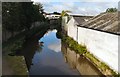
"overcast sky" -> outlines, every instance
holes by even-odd
[[[102,12],[103,12],[108,8],[114,7],[118,8],[118,4],[119,0],[31,0],[35,2],[39,2],[43,4],[44,10],[46,12],[61,12],[63,10],[69,10],[73,13],[71,14],[86,15],[96,15]]]

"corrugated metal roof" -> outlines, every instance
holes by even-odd
[[[87,20],[88,20],[94,16],[83,16],[73,15],[73,17],[78,24],[81,25],[85,23],[86,21]]]
[[[82,21],[85,19],[83,18],[78,18],[74,17],[74,18],[79,24],[79,25],[84,27],[93,29],[98,30],[104,31],[117,34],[120,34],[120,27],[119,23],[120,23],[118,19],[118,17],[120,18],[120,16],[118,16],[118,13],[119,12],[116,12],[112,13],[103,13],[96,16],[92,18],[88,21],[86,22]]]

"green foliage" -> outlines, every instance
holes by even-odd
[[[83,54],[87,51],[85,46],[80,45],[70,37],[66,36],[63,36],[62,41],[66,43],[69,48],[70,46],[70,49],[76,51],[76,53]]]
[[[43,14],[43,9],[44,11],[42,4],[38,3],[37,3],[33,5],[33,10],[34,8],[33,13],[34,11],[33,15],[34,13],[33,17],[33,21],[45,21],[45,17],[41,14]]]
[[[41,32],[39,33],[43,34],[43,32],[48,31],[46,30],[50,27],[49,26],[47,23],[43,23],[42,26],[40,26],[30,29],[30,31],[25,31],[17,35],[16,36],[9,39],[7,40],[9,41],[4,42],[2,45],[3,51],[4,53],[9,52],[10,53],[11,52],[15,53],[17,50],[21,50],[23,47],[23,45],[25,42],[26,41],[35,35],[37,35],[35,34]],[[43,26],[44,25],[46,26]],[[27,35],[26,36],[26,34],[27,34]]]
[[[117,73],[112,70],[108,65],[103,62],[102,62],[95,57],[94,55],[89,52],[86,52],[85,55],[89,60],[90,58],[90,62],[91,60],[95,65],[96,67],[100,69],[103,74],[107,72],[105,71],[108,70],[107,73],[108,73],[115,76],[116,77],[117,75]]]
[[[3,45],[3,52],[6,51],[6,52],[9,51],[14,53],[18,50],[22,49],[22,46],[25,41],[25,39],[24,41],[25,37],[20,37],[22,38],[15,38],[14,40]]]
[[[31,27],[33,22],[37,21],[41,21],[45,20],[44,16],[42,15],[43,9],[41,8],[43,8],[42,4],[33,4],[33,2],[3,2],[2,5],[2,22],[3,22],[2,24],[4,29],[7,30],[13,34],[15,32],[19,32],[23,30],[29,30]]]
[[[5,2],[7,3],[2,3],[2,20],[3,24],[2,22],[3,28],[4,28],[11,32],[17,31],[21,29],[19,18],[19,14],[18,16],[19,12],[19,7],[18,9],[19,5],[18,3],[13,3]]]
[[[50,25],[46,22],[45,21],[42,25],[41,23],[41,26],[38,26],[33,28],[29,31],[27,32],[25,38],[26,40],[30,38],[35,35],[35,34],[40,32],[42,29],[43,32],[48,30],[49,26]],[[42,32],[41,31],[41,33],[42,33]]]
[[[105,11],[108,12],[117,12],[118,11],[117,8],[109,8]]]
[[[61,17],[66,16],[70,16],[67,14],[72,12],[68,10],[63,10],[61,13]]]
[[[21,39],[17,40],[13,45],[12,43],[11,52],[16,52],[18,50],[22,49],[22,46],[24,42],[24,39]]]

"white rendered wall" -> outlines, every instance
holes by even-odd
[[[62,30],[63,28],[66,32],[67,30],[67,24],[66,26],[68,19],[68,18],[69,17],[65,16],[63,17],[62,18]]]
[[[90,29],[79,27],[78,28],[78,43],[86,46],[88,51],[89,51],[100,60],[104,62],[110,66],[110,67],[116,71],[118,71],[118,37],[120,36],[112,34],[111,34],[104,32],[102,32]],[[73,35],[72,37],[71,35],[69,36],[74,38],[75,36]],[[73,33],[74,35],[74,32]]]
[[[72,37],[72,38],[80,44],[84,45],[86,46],[88,51],[90,52],[100,60],[104,62],[114,70],[120,73],[120,70],[117,69],[120,69],[120,68],[119,66],[118,68],[118,63],[119,65],[120,66],[120,62],[119,64],[118,62],[118,53],[119,51],[120,52],[119,50],[118,52],[118,48],[120,44],[118,44],[118,38],[120,38],[120,36],[104,32],[99,31],[86,28],[80,27],[77,27],[75,22],[74,18],[71,18],[69,22],[67,24],[67,30],[68,36]],[[78,30],[76,29],[78,28]]]
[[[72,37],[76,42],[77,40],[77,27],[75,23],[75,21],[72,17],[71,19],[68,23],[67,25],[68,27],[68,36]]]

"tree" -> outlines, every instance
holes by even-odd
[[[21,19],[25,19],[23,20],[19,20],[23,23],[20,25],[23,25],[25,29],[26,30],[30,30],[32,22],[33,22],[33,18],[32,20],[33,17],[32,16],[34,15],[33,10],[33,5],[32,4],[34,3],[30,2],[22,2],[21,5],[21,13],[20,17],[22,15]]]
[[[14,32],[18,32],[24,30],[22,29],[29,30],[30,30],[31,27],[33,22],[38,21],[43,21],[45,19],[43,15],[42,16],[43,9],[41,8],[43,8],[42,4],[33,4],[33,2],[3,2],[2,5],[3,5],[2,8],[2,16],[3,14],[2,18],[3,24],[3,28],[10,32],[14,35]]]
[[[45,17],[43,15],[43,10],[44,12],[42,4],[38,3],[37,3],[33,5],[33,10],[34,8],[33,12],[34,12],[33,20],[34,18],[33,22],[38,21],[44,21],[45,19]]]
[[[108,12],[117,12],[118,11],[117,8],[109,8],[105,11]]]
[[[44,12],[43,5],[40,3],[36,3],[33,5],[37,5],[39,9],[39,11],[42,15]]]
[[[13,34],[11,35],[14,36],[14,32],[16,31],[20,31],[22,29],[20,25],[19,16],[19,9],[18,8],[19,4],[17,3],[11,2],[13,3],[7,2],[6,2],[1,5],[3,5],[2,8],[2,23],[3,21],[2,25],[3,23],[3,28],[4,28]]]
[[[60,15],[62,13],[57,12],[53,12],[53,14]]]
[[[72,12],[67,10],[65,12],[64,9],[61,13],[61,17],[66,16],[67,16],[69,15],[67,14]]]

